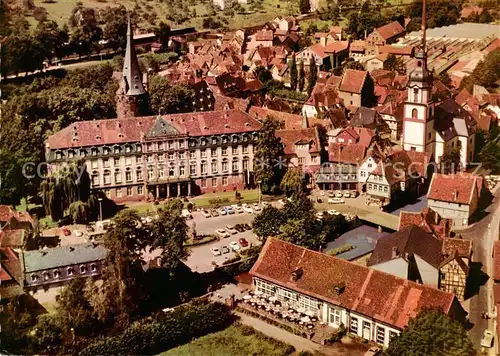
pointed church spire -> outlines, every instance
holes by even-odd
[[[142,81],[142,75],[139,66],[138,61],[133,42],[133,34],[131,22],[130,18],[130,14],[128,14],[127,39],[126,50],[124,59],[123,74],[124,86],[124,90],[126,95],[132,95],[132,96],[145,94],[145,90]]]
[[[428,69],[427,64],[426,32],[426,0],[422,0],[422,18],[421,27],[422,37],[420,47],[419,45],[415,52],[415,57],[417,60],[417,66],[410,74],[409,78],[410,82],[419,83],[419,86],[424,87],[429,87],[432,83],[432,76]]]

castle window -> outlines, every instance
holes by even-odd
[[[413,91],[414,95],[414,102],[418,102],[418,95],[419,91],[416,87]]]
[[[416,119],[417,117],[418,119],[418,113],[417,109],[413,109],[412,112],[412,118]]]

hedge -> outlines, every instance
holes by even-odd
[[[326,252],[327,255],[334,256],[341,254],[345,252],[350,251],[356,248],[356,247],[352,245],[347,244],[336,248],[335,248]]]
[[[227,306],[218,302],[208,303],[201,301],[197,301],[182,306],[169,313],[159,313],[152,317],[134,323],[119,335],[102,338],[89,345],[79,354],[84,355],[140,355],[156,354],[189,342],[193,339],[224,329],[234,322],[235,318]]]

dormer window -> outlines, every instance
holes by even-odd
[[[87,155],[87,151],[82,149],[81,151],[80,149],[80,156],[85,157]]]
[[[38,279],[38,275],[34,274],[31,275],[31,280],[32,282],[36,282]]]
[[[334,285],[334,290],[337,295],[339,295],[343,293],[346,287],[345,282],[341,281],[343,282],[338,283]]]
[[[59,270],[55,270],[53,274],[54,278],[56,279],[60,278],[60,274],[61,274]]]
[[[300,267],[298,268],[292,272],[292,279],[293,281],[297,281],[302,277],[303,273],[303,269]]]
[[[137,145],[136,148],[137,152],[142,152],[142,146],[141,145]]]
[[[59,150],[57,153],[56,151],[56,159],[62,159],[62,154]]]
[[[92,156],[96,156],[98,152],[99,151],[95,148],[93,148],[91,152]]]
[[[71,267],[70,266],[67,270],[67,274],[68,276],[72,276],[74,272],[73,268]]]
[[[115,154],[119,154],[120,152],[120,147],[116,147],[115,146],[114,151]]]
[[[97,271],[97,267],[96,264],[91,264],[91,265],[90,269],[91,267],[91,272],[96,272]]]
[[[68,156],[69,158],[73,158],[74,156],[74,151],[70,150],[68,152]]]
[[[44,272],[43,277],[44,275],[44,280],[47,281],[50,279],[50,274],[48,272]]]
[[[81,265],[80,268],[80,273],[83,274],[87,272],[87,267],[85,265]]]

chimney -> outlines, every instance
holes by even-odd
[[[73,246],[70,246],[69,250],[72,252],[75,250]]]
[[[392,249],[392,259],[396,258],[398,255],[398,248],[395,246],[393,246]]]
[[[453,192],[453,200],[456,201],[458,200],[458,192],[459,191],[455,190]]]
[[[298,268],[292,272],[292,280],[296,282],[297,281],[300,279],[303,274],[303,269],[300,267]]]

